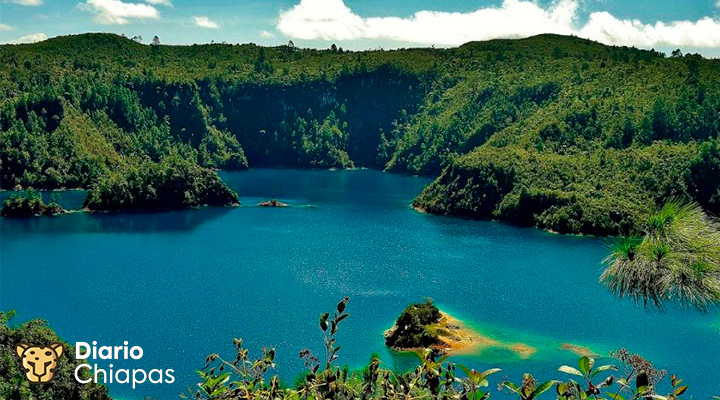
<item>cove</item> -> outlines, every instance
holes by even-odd
[[[38,317],[46,318],[61,337],[70,342],[129,343],[143,347],[142,361],[118,360],[114,368],[174,368],[176,381],[171,385],[110,385],[111,396],[120,399],[174,399],[197,381],[194,371],[204,365],[205,356],[214,352],[232,356],[232,338],[241,337],[252,353],[258,354],[261,346],[276,347],[278,371],[284,381],[291,381],[304,369],[297,353],[307,347],[317,352],[323,347],[316,319],[321,312],[332,309],[343,296],[350,296],[349,314],[339,333],[340,364],[361,368],[375,352],[388,365],[404,369],[413,365],[414,357],[386,351],[382,335],[408,303],[431,297],[440,308],[503,345],[485,347],[476,353],[452,358],[476,369],[498,367],[512,380],[519,380],[524,372],[531,372],[540,380],[562,377],[556,367],[576,363],[578,356],[560,347],[566,342],[604,354],[623,346],[686,380],[695,399],[720,393],[718,315],[675,310],[662,313],[642,310],[629,302],[615,299],[598,283],[599,265],[606,252],[599,239],[565,236],[492,222],[474,221],[421,214],[408,206],[430,180],[366,170],[342,171],[258,170],[221,174],[222,179],[239,194],[243,206],[157,213],[119,214],[80,214],[22,220],[0,219],[0,310],[17,309],[19,322]],[[504,344],[524,343],[537,350],[525,360]],[[288,203],[290,207],[277,208],[257,207],[256,203],[273,198]]]

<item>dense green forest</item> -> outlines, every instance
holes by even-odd
[[[114,197],[113,190],[134,186],[120,181],[157,169],[149,164],[190,162],[205,170],[270,166],[325,168],[365,167],[439,177],[414,203],[428,212],[504,220],[563,232],[604,234],[631,233],[666,197],[675,196],[695,201],[712,213],[720,213],[720,152],[717,141],[720,124],[720,61],[676,53],[669,57],[654,51],[608,46],[573,37],[546,35],[525,39],[468,43],[458,48],[351,52],[334,47],[327,50],[299,49],[293,46],[261,47],[251,44],[239,45],[147,46],[116,35],[90,34],[57,38],[31,45],[0,46],[0,155],[2,188],[27,187],[43,188],[82,187]],[[144,196],[136,189],[120,209],[138,207],[134,199]],[[197,204],[211,204],[202,197]]]

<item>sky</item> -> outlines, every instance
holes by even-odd
[[[384,48],[421,47],[451,47],[475,40],[528,37],[545,32],[579,36],[612,45],[626,45],[669,52],[677,48],[709,57],[720,58],[720,0],[463,0],[449,1],[427,0],[202,0],[0,0],[0,43],[28,43],[56,36],[89,32],[108,32],[143,37],[146,44],[157,34],[162,44],[185,44],[219,42],[271,45],[285,44],[290,40],[300,47],[327,48],[331,43],[352,50]]]

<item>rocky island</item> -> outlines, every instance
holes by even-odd
[[[258,202],[258,206],[265,207],[286,207],[290,206],[287,203],[281,202],[275,199],[270,199],[272,200],[263,201],[259,203]]]
[[[384,334],[386,345],[393,350],[398,352],[419,351],[429,348],[436,350],[443,354],[471,354],[478,353],[488,348],[503,348],[511,351],[521,358],[526,359],[536,353],[537,349],[522,343],[506,343],[483,335],[479,332],[467,326],[460,320],[438,309],[430,299],[425,302],[411,304],[401,313],[393,327],[388,330]]]

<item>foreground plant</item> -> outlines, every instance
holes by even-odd
[[[645,306],[654,306],[662,310],[666,302],[672,302],[704,311],[720,305],[720,226],[715,218],[708,215],[696,204],[690,204],[675,200],[670,200],[655,214],[649,219],[643,238],[621,238],[611,244],[611,253],[603,262],[606,267],[599,279],[618,297],[629,297]]]
[[[509,381],[502,382],[502,386],[508,389],[519,396],[520,400],[533,400],[552,388],[555,385],[561,382],[553,380],[544,382],[538,385],[534,377],[530,373],[525,373],[521,385],[518,385]]]
[[[593,382],[594,378],[599,374],[606,371],[618,371],[617,367],[613,365],[605,365],[595,368],[595,359],[584,355],[579,361],[577,369],[569,366],[561,366],[558,370],[565,373],[581,377],[584,382],[584,386],[572,379],[565,383],[559,383],[557,389],[558,395],[565,398],[585,398],[599,395],[602,389],[613,384],[614,380],[612,375],[605,378],[601,383],[597,384]]]
[[[322,332],[325,354],[323,360],[306,348],[299,353],[308,371],[291,387],[283,387],[277,375],[266,380],[267,373],[275,368],[275,349],[263,349],[259,358],[251,358],[239,339],[233,341],[237,355],[231,362],[215,354],[206,357],[206,364],[198,373],[202,380],[185,398],[204,399],[286,399],[290,400],[311,399],[368,399],[401,400],[436,399],[451,400],[487,400],[491,397],[490,378],[502,370],[493,368],[480,372],[450,361],[447,356],[440,357],[439,350],[429,349],[415,353],[419,360],[417,367],[405,373],[385,368],[378,356],[373,356],[369,364],[362,370],[350,371],[347,367],[341,368],[335,364],[341,347],[337,345],[336,335],[342,322],[349,316],[345,311],[349,298],[343,298],[332,313],[323,313],[319,320],[319,327]],[[595,366],[595,360],[590,357],[581,357],[577,367],[561,366],[558,371],[578,377],[567,381],[551,380],[540,383],[530,374],[524,374],[522,382],[516,384],[505,378],[497,384],[499,390],[506,389],[520,400],[536,400],[555,387],[557,400],[677,400],[689,390],[676,376],[671,377],[672,393],[662,396],[655,392],[656,384],[665,378],[666,372],[654,368],[650,362],[640,356],[621,349],[611,355],[625,367],[618,378],[608,373],[621,370],[614,365]],[[457,376],[457,365],[465,376]]]

